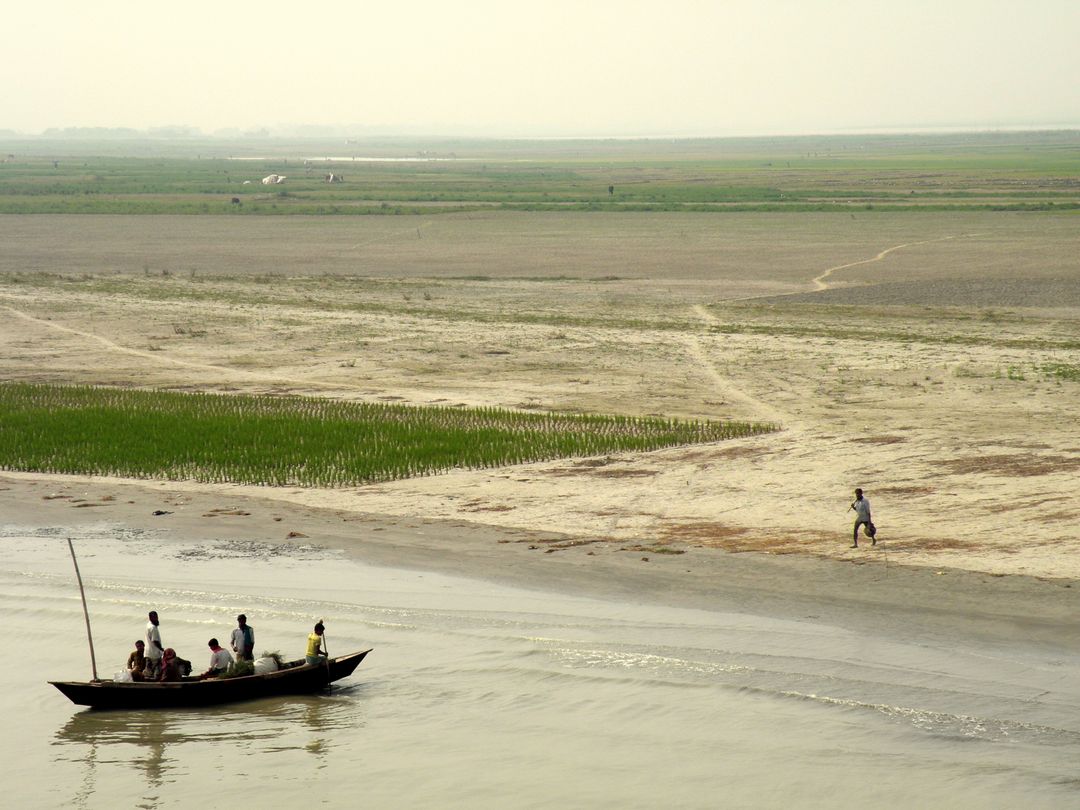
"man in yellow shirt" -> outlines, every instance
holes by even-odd
[[[306,657],[306,663],[318,665],[326,662],[327,658],[327,654],[323,642],[324,625],[321,620],[314,625],[313,633],[308,635]]]

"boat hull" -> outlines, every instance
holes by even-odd
[[[69,682],[49,681],[74,703],[101,709],[165,709],[215,705],[285,695],[314,693],[351,674],[371,650],[361,652],[330,659],[327,664],[309,665],[299,661],[291,662],[276,672],[232,678],[199,680],[190,679],[174,682],[136,682],[120,683],[111,681]]]

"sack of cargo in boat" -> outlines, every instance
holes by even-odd
[[[133,678],[131,672],[127,670],[119,671],[114,674],[113,681],[119,683],[126,683],[133,682]]]
[[[258,675],[265,674],[272,672],[277,671],[278,667],[276,660],[271,657],[261,657],[254,662],[254,673]]]

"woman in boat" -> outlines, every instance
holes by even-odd
[[[181,675],[178,658],[173,648],[166,648],[162,656],[160,681],[181,681]]]

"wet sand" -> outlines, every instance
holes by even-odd
[[[530,589],[629,603],[740,613],[789,620],[810,620],[859,632],[875,632],[895,639],[947,643],[950,638],[1050,649],[1080,648],[1080,629],[1074,619],[1080,609],[1080,587],[1074,579],[989,574],[953,568],[904,565],[903,554],[889,552],[888,542],[861,548],[844,562],[797,554],[735,553],[706,548],[686,548],[677,553],[656,553],[656,549],[622,541],[586,542],[554,532],[534,532],[456,521],[425,520],[306,506],[269,497],[274,492],[251,488],[5,473],[0,475],[0,512],[10,526],[71,527],[101,524],[160,533],[165,542],[206,541],[225,558],[237,552],[288,555],[310,546],[338,549],[368,564],[444,573]]]

